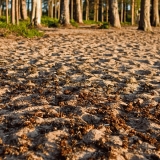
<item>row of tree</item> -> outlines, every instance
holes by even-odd
[[[146,31],[150,31],[152,30],[151,26],[159,26],[160,22],[159,21],[159,0],[0,0],[0,17],[5,9],[5,14],[7,18],[7,23],[9,23],[9,15],[11,15],[11,24],[19,24],[19,19],[27,19],[30,14],[31,20],[31,24],[36,26],[41,24],[41,19],[42,13],[46,14],[47,13],[49,17],[54,18],[58,18],[61,24],[66,25],[64,26],[70,25],[70,19],[73,19],[79,23],[83,23],[83,19],[87,20],[92,19],[95,21],[105,21],[110,23],[114,27],[121,28],[121,23],[126,21],[127,10],[130,10],[131,19],[131,23],[133,26],[137,18],[139,27],[138,28]],[[28,12],[26,11],[28,7]]]

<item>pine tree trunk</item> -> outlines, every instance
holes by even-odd
[[[81,7],[80,0],[76,0],[76,19],[78,23],[83,23],[82,16],[82,12]]]
[[[99,17],[98,19],[99,15],[99,11],[98,13],[99,9],[99,0],[94,0],[94,21],[98,21]]]
[[[50,1],[48,0],[48,17],[50,17]]]
[[[73,19],[73,0],[71,0],[71,19]]]
[[[53,17],[57,18],[57,0],[55,0],[55,16]]]
[[[27,6],[28,12],[27,10],[28,13],[29,18],[30,16],[30,10],[29,12],[30,4],[30,0],[28,0]]]
[[[21,11],[21,16],[23,20],[26,20],[27,18],[27,11],[26,4],[26,0],[20,0],[20,11],[21,9],[20,13]]]
[[[108,13],[109,7],[108,0],[106,0],[106,22],[108,22]]]
[[[118,4],[117,0],[109,0],[109,7],[110,19],[110,23],[113,27],[120,28],[121,28],[121,26],[119,16],[118,8]]]
[[[21,12],[21,4],[20,6],[21,0],[18,0],[19,6],[18,4],[18,9],[19,19],[22,19]],[[27,12],[27,7],[26,9],[26,14]]]
[[[40,26],[41,22],[41,17],[42,13],[41,8],[41,0],[32,0],[32,11],[31,20],[31,24],[36,26]]]
[[[97,0],[94,0],[94,21],[96,21],[96,12],[97,4]]]
[[[7,25],[9,23],[8,10],[8,0],[6,0],[6,19]]]
[[[12,0],[11,3],[11,14],[12,12],[11,17],[11,22],[14,26],[15,24],[15,0]]]
[[[82,22],[83,20],[83,0],[80,0],[81,9],[82,17]]]
[[[141,30],[148,31],[152,31],[152,29],[150,23],[150,0],[141,0],[141,7],[140,20],[138,29]]]
[[[49,0],[48,3],[48,16],[52,18],[53,18],[53,0]]]
[[[126,14],[127,16],[126,11],[126,5],[127,7],[126,1],[122,4],[124,4],[123,9],[123,22],[126,22]]]
[[[89,0],[86,0],[86,20],[89,20]]]
[[[0,18],[2,15],[2,0],[0,0]]]
[[[123,0],[121,0],[121,24],[123,21],[123,13],[124,7]]]
[[[53,0],[51,0],[50,5],[50,15],[52,19],[53,17]]]
[[[99,0],[97,0],[96,5],[96,20],[98,23],[99,19]]]
[[[152,8],[151,21],[151,25],[157,27],[155,26],[159,26],[160,25],[159,16],[159,10],[158,6],[159,8],[159,4],[158,0],[152,0]]]
[[[61,0],[60,9],[60,13],[61,11],[60,16],[60,23],[66,26],[69,25],[70,25],[69,10],[69,1],[67,0]]]
[[[131,6],[132,7],[131,10],[131,24],[134,25],[135,23],[135,0],[132,0],[131,3],[132,3]]]
[[[104,0],[101,0],[101,22],[105,21],[104,20]]]
[[[59,0],[58,11],[58,19],[60,19],[60,2],[61,4],[60,0]]]
[[[16,24],[19,25],[19,0],[15,0],[15,16]]]
[[[37,7],[36,13],[37,21],[37,25],[38,27],[41,23],[42,9],[42,0],[37,0],[37,6],[36,9]]]

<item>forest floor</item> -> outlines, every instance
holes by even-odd
[[[56,29],[46,32],[43,38],[28,39],[20,37],[10,36],[8,38],[0,37],[0,159],[6,159],[51,160],[57,159],[84,160],[88,159],[103,160],[160,160],[160,28],[154,28],[154,33],[147,33],[142,31],[138,31],[135,27],[127,27],[120,30],[114,29],[105,30],[89,29]]]

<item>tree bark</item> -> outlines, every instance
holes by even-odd
[[[132,0],[131,3],[132,3],[131,6],[131,24],[134,25],[135,23],[135,0]]]
[[[57,18],[57,0],[55,0],[55,13],[54,17]]]
[[[97,0],[94,0],[94,21],[96,21],[96,12],[97,4]]]
[[[52,18],[53,18],[53,0],[49,0],[48,3],[48,16]]]
[[[104,20],[104,0],[101,0],[101,22],[105,21]]]
[[[141,30],[148,31],[152,31],[152,30],[150,22],[150,0],[141,0],[141,5],[140,20],[138,29]]]
[[[123,0],[121,0],[121,24],[123,21],[123,15],[124,5]]]
[[[97,1],[96,4],[96,20],[98,23],[99,19],[99,0],[95,0]]]
[[[108,13],[109,7],[108,0],[106,0],[106,22],[108,22]]]
[[[98,19],[99,15],[99,11],[98,13],[99,9],[99,0],[94,0],[94,21],[98,21],[99,17]]]
[[[50,15],[52,19],[53,17],[53,0],[51,0],[50,3]]]
[[[89,0],[86,0],[86,20],[89,20]]]
[[[81,9],[82,19],[83,21],[83,0],[80,0]]]
[[[19,25],[19,0],[15,0],[15,15],[16,25]]]
[[[73,19],[73,0],[71,0],[71,19]]]
[[[126,0],[125,0],[123,4],[124,5],[123,8],[123,22],[126,22],[126,14],[127,16],[126,11],[127,5]]]
[[[41,0],[32,0],[32,11],[31,20],[31,24],[36,26],[40,26],[41,22],[41,14],[42,16],[41,7]]]
[[[21,16],[23,20],[26,20],[28,18],[27,15],[26,1],[27,0],[20,0],[20,11],[21,9],[20,13],[21,11]]]
[[[12,12],[11,17],[11,22],[14,26],[15,24],[15,0],[12,0],[11,3],[11,14]]]
[[[159,10],[158,6],[159,8],[159,4],[158,0],[152,0],[152,8],[151,21],[151,25],[155,27],[160,25],[159,16]]]
[[[6,0],[6,19],[7,25],[9,23],[8,10],[8,0]]]
[[[76,0],[76,19],[78,23],[83,23],[82,17],[82,13],[80,0]]]
[[[69,25],[70,25],[69,10],[69,1],[67,0],[61,0],[60,9],[60,13],[61,11],[60,16],[60,23],[66,26]]]
[[[0,18],[2,15],[2,0],[0,0]]]
[[[118,28],[122,28],[121,27],[119,16],[118,8],[118,4],[117,0],[109,0],[109,6],[110,18],[110,22],[111,26]]]
[[[58,9],[58,19],[60,19],[60,2],[61,4],[60,0],[59,0]]]

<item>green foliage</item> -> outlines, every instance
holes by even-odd
[[[122,22],[121,25],[124,26],[130,26],[131,24],[131,22]]]
[[[98,22],[91,20],[84,20],[84,22],[83,20],[84,24],[90,25],[95,24],[100,25],[102,23],[98,21]]]
[[[73,21],[75,20],[73,19],[70,20],[71,25],[77,28],[79,27],[77,22]]]
[[[47,16],[43,16],[41,19],[42,26],[43,25],[49,27],[54,27],[55,28],[60,27],[60,24],[58,19],[51,18]]]
[[[109,29],[110,26],[108,22],[103,22],[103,23],[100,27],[100,29]]]
[[[6,36],[10,34],[13,34],[17,36],[22,36],[28,38],[36,37],[40,37],[43,36],[43,33],[38,31],[36,28],[29,28],[29,21],[20,21],[20,24],[18,25],[7,24],[6,22],[0,21],[0,28],[1,28],[5,29],[3,33],[4,36]]]
[[[126,20],[127,22],[131,22],[131,14],[127,14]]]
[[[4,16],[0,16],[0,22],[6,22],[6,17]]]

